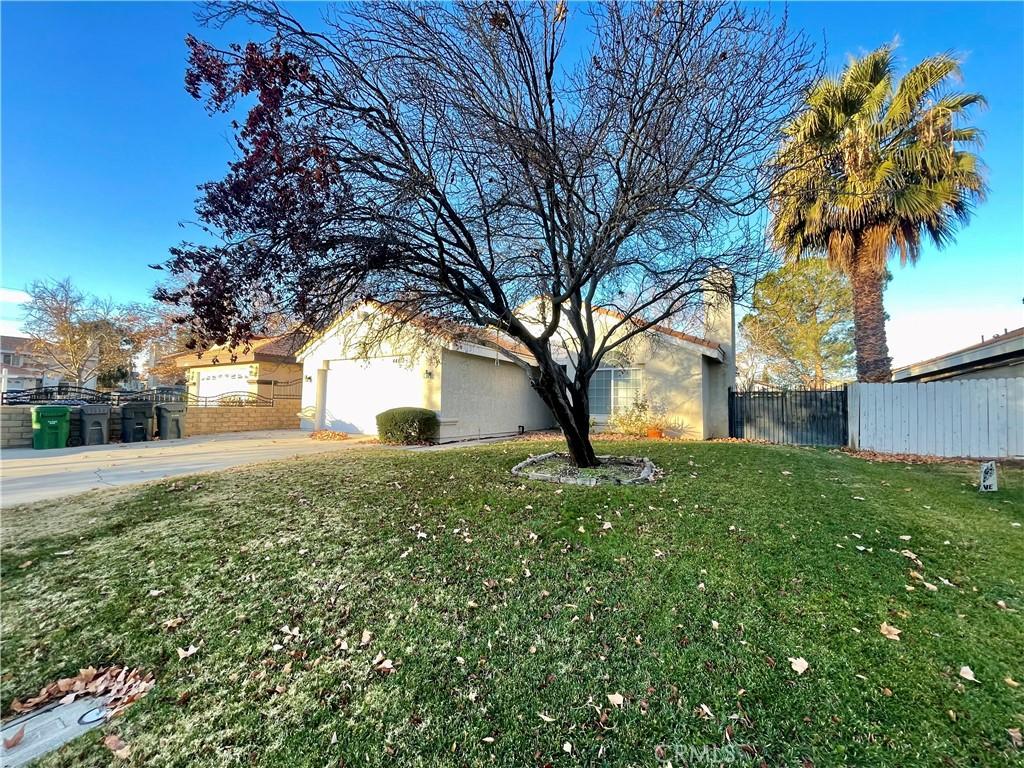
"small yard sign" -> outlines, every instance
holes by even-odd
[[[998,490],[997,484],[996,461],[989,461],[981,463],[979,490],[982,492],[993,492]]]

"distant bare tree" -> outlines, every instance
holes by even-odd
[[[118,305],[108,300],[102,300],[78,290],[68,277],[62,280],[38,280],[26,288],[31,298],[25,306],[24,328],[32,340],[31,349],[33,355],[47,366],[80,386],[94,377],[118,378],[132,369],[132,359],[151,332],[143,310],[135,305]]]
[[[495,325],[522,343],[537,360],[530,379],[565,433],[572,459],[582,467],[597,463],[589,438],[588,382],[607,354],[698,303],[702,281],[716,266],[732,271],[743,284],[760,272],[765,256],[763,212],[778,134],[814,74],[807,43],[767,10],[711,1],[568,5],[564,3],[381,3],[331,6],[318,29],[309,29],[273,2],[214,5],[204,17],[214,25],[241,18],[266,30],[270,39],[220,49],[191,37],[187,89],[214,111],[231,112],[241,100],[254,102],[236,132],[240,154],[222,181],[205,184],[197,213],[224,241],[216,246],[185,244],[172,250],[171,272],[198,275],[184,288],[157,297],[189,306],[196,334],[210,342],[239,341],[259,331],[266,306],[287,307],[311,328],[322,328],[357,299],[375,299],[400,317],[444,328]],[[556,361],[553,339],[561,326],[577,338],[578,366],[568,374]],[[515,308],[536,295],[548,296],[549,312],[541,328],[523,322]],[[566,30],[571,18],[590,27],[590,50],[578,56],[566,53]],[[614,309],[623,318],[602,333],[592,314],[598,308]]]

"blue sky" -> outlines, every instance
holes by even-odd
[[[71,276],[85,290],[122,300],[145,300],[157,276],[147,265],[165,260],[168,247],[191,234],[178,223],[192,221],[196,184],[220,177],[233,148],[225,117],[211,117],[184,92],[185,35],[242,38],[245,29],[216,33],[197,26],[190,3],[3,3],[0,7],[2,30],[2,158],[2,240],[0,322],[9,333],[16,324],[18,291],[35,278]],[[910,64],[937,51],[954,50],[966,55],[964,88],[983,92],[991,105],[974,120],[987,133],[983,156],[989,168],[990,197],[954,245],[941,252],[927,248],[918,267],[895,270],[887,296],[891,350],[897,363],[923,358],[1024,323],[1024,7],[1019,3],[800,3],[790,5],[790,19],[821,44],[827,41],[829,69],[839,68],[848,53],[859,53],[898,38],[900,57]],[[305,6],[301,15],[314,16],[315,7]]]

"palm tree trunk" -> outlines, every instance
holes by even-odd
[[[886,337],[883,292],[886,280],[886,270],[884,265],[880,268],[871,263],[870,259],[858,258],[855,263],[851,276],[854,310],[854,336],[858,381],[865,382],[888,382],[891,378],[891,369]]]

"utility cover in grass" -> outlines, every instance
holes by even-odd
[[[550,482],[591,486],[602,484],[622,485],[647,483],[655,480],[658,470],[648,458],[613,456],[598,456],[599,466],[590,468],[580,468],[573,465],[568,454],[559,452],[550,452],[529,458],[513,467],[512,475]]]

